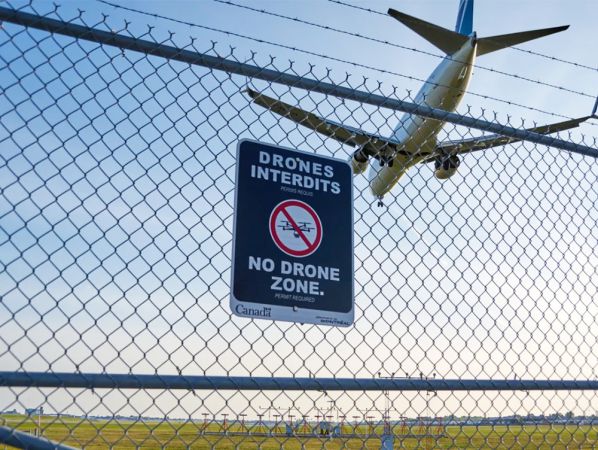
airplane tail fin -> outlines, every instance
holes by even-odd
[[[480,38],[477,41],[478,43],[477,56],[489,53],[535,39],[563,31],[569,28],[569,25],[543,29],[542,29],[495,36]]]
[[[455,32],[466,36],[470,36],[473,32],[473,14],[474,0],[461,0],[460,3],[455,28]]]

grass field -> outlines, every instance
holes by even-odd
[[[347,439],[329,438],[304,438],[283,436],[283,428],[276,430],[281,436],[267,437],[243,436],[232,436],[222,433],[221,424],[212,424],[207,431],[220,434],[202,435],[203,423],[165,422],[155,422],[92,420],[68,417],[45,416],[42,420],[43,435],[52,440],[87,449],[103,449],[111,447],[121,449],[143,448],[154,449],[162,448],[175,449],[231,449],[240,450],[259,449],[270,450],[283,448],[290,450],[313,450],[323,448],[327,450],[346,449],[380,449],[380,439],[363,437]],[[395,448],[416,449],[452,448],[461,449],[598,449],[598,426],[550,425],[535,426],[452,426],[444,428],[444,438],[401,439],[399,426],[395,430]],[[26,416],[12,415],[2,415],[0,421],[3,425],[15,427],[22,431],[29,432],[35,429],[36,423]],[[241,431],[239,424],[229,427],[231,432]],[[367,434],[366,427],[356,429],[358,433]],[[347,425],[343,432],[348,433],[354,430]],[[382,433],[380,427],[375,433]],[[419,433],[415,427],[412,432]]]

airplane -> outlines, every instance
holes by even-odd
[[[248,88],[246,91],[254,103],[310,129],[356,148],[350,159],[354,175],[364,172],[372,158],[378,160],[380,164],[371,164],[368,177],[371,192],[378,200],[378,205],[382,207],[382,199],[408,170],[417,164],[434,163],[434,174],[437,179],[444,180],[454,175],[460,164],[460,155],[466,154],[516,142],[521,140],[496,134],[462,140],[438,142],[437,136],[445,122],[406,113],[388,138],[326,119]],[[531,40],[566,30],[569,25],[481,38],[473,31],[473,14],[474,0],[461,0],[454,31],[436,25],[392,9],[388,9],[388,14],[447,54],[424,84],[414,100],[415,103],[451,112],[455,111],[468,87],[476,57]],[[592,115],[531,128],[527,131],[543,134],[548,134],[574,128],[594,115],[594,110]]]
[[[289,221],[284,221],[283,225],[278,225],[278,227],[282,229],[284,231],[292,231],[294,236],[294,237],[299,238],[299,233],[292,225]],[[310,226],[310,222],[298,222],[297,224],[299,230],[305,232],[310,233],[314,228]]]

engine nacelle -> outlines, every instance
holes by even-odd
[[[354,152],[350,159],[351,166],[354,174],[359,174],[363,173],[366,169],[368,165],[369,161],[368,155],[364,153],[361,148]]]
[[[435,161],[435,169],[434,174],[436,178],[441,180],[448,179],[456,173],[458,168],[460,164],[460,159],[456,156],[446,156],[439,158]]]

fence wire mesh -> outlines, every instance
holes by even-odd
[[[458,174],[445,181],[437,180],[428,164],[412,167],[386,197],[384,207],[377,207],[364,175],[355,176],[355,324],[345,329],[247,319],[232,316],[228,306],[236,144],[243,137],[345,159],[355,150],[253,104],[245,89],[251,88],[331,120],[388,137],[402,116],[396,111],[4,22],[0,34],[0,366],[6,372],[137,374],[271,377],[390,379],[596,380],[596,270],[598,263],[596,160],[524,141],[464,156]],[[229,390],[13,387],[3,382],[0,398],[1,436],[13,429],[78,448],[380,448],[391,435],[396,448],[595,448],[598,441],[598,410],[595,390],[416,390]],[[390,87],[312,67],[304,67],[187,42],[149,29],[137,32],[132,25],[114,30],[107,18],[87,25],[83,14],[63,18],[58,8],[47,16],[139,39],[221,57],[387,97],[413,101]],[[482,132],[448,123],[438,137],[440,141],[473,138]],[[560,136],[588,146],[595,142],[577,133]],[[467,116],[492,121],[495,115],[473,111]]]

